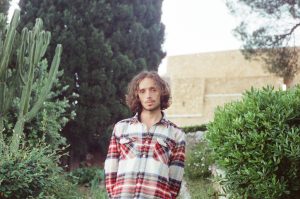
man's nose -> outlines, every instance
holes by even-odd
[[[146,91],[146,98],[151,98],[151,92],[150,91]]]

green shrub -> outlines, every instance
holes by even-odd
[[[91,182],[91,198],[96,199],[108,199],[108,194],[107,196],[106,190],[105,188],[100,186],[100,182],[103,181],[104,177],[104,170],[100,169],[96,170],[96,176],[94,178]]]
[[[61,157],[56,153],[58,148],[65,143],[65,139],[60,134],[61,129],[73,115],[66,111],[71,107],[67,99],[61,99],[62,92],[66,90],[66,86],[61,85],[57,79],[63,74],[58,72],[58,68],[62,49],[61,45],[57,45],[54,56],[50,68],[44,56],[50,40],[51,33],[43,30],[43,24],[41,19],[37,19],[33,29],[29,30],[25,27],[21,31],[17,31],[20,18],[20,10],[15,10],[12,19],[8,25],[4,14],[0,13],[0,60],[1,64],[0,77],[0,193],[0,198],[8,198],[13,199],[22,198],[77,198],[75,185],[67,181],[62,169],[58,165],[58,159]],[[43,138],[43,142],[39,140]],[[45,144],[46,141],[49,145]]]
[[[66,144],[66,138],[62,136],[62,130],[69,120],[74,119],[75,115],[74,108],[69,101],[70,98],[76,98],[76,95],[68,96],[68,100],[66,97],[61,97],[68,87],[61,84],[60,79],[63,75],[63,71],[59,71],[57,77],[53,83],[53,91],[50,91],[49,96],[45,101],[42,106],[40,110],[33,119],[25,124],[24,130],[27,140],[33,143],[37,140],[44,136],[46,141],[53,149],[57,149],[62,146]],[[44,82],[43,81],[46,75],[47,69],[47,65],[41,63],[40,66],[37,70],[40,75],[34,83],[32,88],[34,96],[38,96],[40,93]],[[19,104],[15,104],[16,108],[19,107]]]
[[[56,153],[51,150],[50,147],[45,144],[41,144],[35,147],[31,147],[22,145],[16,152],[11,152],[8,146],[3,145],[3,142],[1,141],[2,150],[0,150],[0,198],[8,198],[12,199],[23,198],[59,198],[63,199],[71,198],[77,195],[76,189],[75,185],[67,181],[62,169],[57,164],[59,157]]]
[[[280,90],[276,91],[271,86],[260,90],[256,89],[252,89],[244,94],[241,101],[230,103],[216,110],[214,119],[208,126],[208,132],[206,137],[209,141],[210,146],[214,152],[214,157],[219,167],[223,169],[226,174],[224,187],[232,198],[275,199],[290,199],[299,198],[300,190],[300,130],[299,126],[300,118],[300,87],[285,91]]]
[[[209,179],[191,179],[187,178],[186,181],[189,193],[190,193],[191,199],[217,199],[217,191],[215,191],[213,182]],[[180,195],[179,195],[178,199],[187,199]]]
[[[81,167],[83,168],[78,168],[74,170],[70,173],[71,176],[76,178],[79,185],[89,184],[91,186],[93,180],[97,179],[100,181],[104,179],[104,173],[103,169],[98,168],[94,167]]]
[[[207,124],[201,124],[203,125],[188,126],[182,128],[182,130],[186,133],[201,131],[206,131],[207,129]]]
[[[53,84],[56,90],[50,92],[49,97],[43,104],[40,110],[33,119],[25,124],[23,132],[24,132],[27,141],[33,144],[40,139],[44,137],[47,144],[51,145],[51,148],[55,150],[61,147],[66,145],[66,138],[61,135],[61,130],[66,124],[69,120],[74,118],[75,114],[74,111],[71,111],[71,106],[67,98],[59,99],[58,100],[58,96],[62,94],[67,87],[68,86],[63,87],[57,78]],[[3,133],[8,136],[12,135],[13,126],[17,119],[19,111],[20,103],[20,98],[16,97],[13,101],[4,121],[4,126],[5,130]],[[42,87],[42,82],[39,80],[33,84],[33,91],[34,95],[38,95],[39,91]],[[40,74],[44,74],[46,72],[45,65],[42,65],[42,63],[38,69]],[[61,72],[57,75],[61,76],[64,74]],[[41,78],[45,76],[41,76]]]
[[[196,179],[208,177],[211,175],[210,166],[212,165],[213,161],[212,157],[211,156],[211,151],[208,147],[206,142],[202,141],[195,146],[195,148],[190,151],[187,155],[185,174],[188,178],[192,179]]]

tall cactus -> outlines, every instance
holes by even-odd
[[[52,61],[51,66],[46,78],[45,83],[35,101],[33,101],[32,94],[32,88],[35,78],[34,72],[41,62],[49,44],[51,35],[50,32],[42,30],[43,26],[43,23],[41,19],[36,19],[35,27],[31,30],[24,28],[21,33],[20,42],[15,42],[16,35],[16,31],[20,18],[20,11],[16,10],[14,13],[12,20],[5,31],[0,32],[0,57],[0,133],[3,129],[3,122],[6,112],[11,105],[11,98],[16,97],[20,97],[20,105],[17,120],[14,126],[10,147],[11,150],[17,150],[19,146],[20,140],[23,136],[24,124],[32,119],[36,115],[46,99],[47,98],[57,74],[62,50],[62,46],[57,44],[54,57]],[[17,45],[17,66],[12,75],[18,76],[20,80],[17,84],[13,84],[9,81],[13,81],[9,76],[9,72],[10,70],[8,66],[13,53],[13,48]],[[16,96],[6,97],[12,94],[10,93],[16,94],[15,90],[21,89],[21,96]],[[0,16],[0,24],[3,20],[4,16]],[[5,37],[1,32],[6,33]]]

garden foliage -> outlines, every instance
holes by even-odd
[[[8,129],[5,125],[15,98],[19,98],[19,105],[16,114],[16,119],[12,125],[12,132],[10,150],[18,150],[19,144],[24,135],[24,125],[32,120],[38,113],[48,97],[54,82],[56,80],[62,49],[61,45],[57,45],[55,53],[49,71],[45,72],[39,92],[34,95],[33,89],[38,76],[36,73],[41,64],[44,65],[48,62],[43,58],[50,42],[51,33],[43,30],[43,23],[41,19],[36,19],[36,23],[33,29],[29,30],[26,28],[22,29],[21,35],[18,33],[17,28],[20,18],[20,12],[16,10],[10,23],[6,26],[6,18],[0,13],[0,99],[0,111],[1,115],[0,120],[0,132],[4,131]]]
[[[188,178],[193,179],[197,179],[209,177],[211,174],[210,168],[213,163],[213,160],[211,156],[211,149],[208,148],[207,143],[206,141],[200,141],[187,155],[187,157],[185,170],[185,174]]]
[[[57,155],[56,151],[53,151],[50,146],[43,143],[33,146],[27,146],[21,141],[22,144],[18,150],[19,151],[11,151],[8,146],[2,143],[0,153],[0,198],[8,198],[12,199],[23,198],[58,198],[62,199],[75,198],[80,196],[77,191],[77,187],[72,183],[66,180],[67,179],[61,167],[59,167],[58,162],[60,156]]]
[[[94,167],[81,167],[83,168],[78,168],[69,173],[69,177],[72,181],[79,185],[86,187],[89,187],[89,192],[87,192],[87,197],[95,199],[108,199],[108,194],[107,196],[106,190],[104,186],[104,170],[100,168]]]
[[[207,125],[205,124],[201,124],[203,125],[188,126],[182,128],[182,130],[186,133],[188,133],[200,131],[206,131],[207,129]]]
[[[92,185],[92,182],[96,176],[99,182],[104,180],[104,173],[103,169],[102,169],[95,167],[81,167],[83,168],[78,168],[70,172],[70,175],[76,180],[79,185],[82,185],[87,184]]]
[[[59,130],[65,123],[63,112],[68,106],[66,101],[48,102],[49,98],[56,94],[51,91],[53,84],[59,85],[57,82],[61,50],[61,45],[57,46],[54,57],[51,63],[50,69],[48,69],[47,61],[43,58],[50,40],[51,33],[42,29],[43,25],[41,20],[37,19],[34,27],[31,31],[26,28],[22,29],[21,34],[17,29],[20,18],[20,12],[16,10],[11,21],[8,25],[4,14],[0,14],[0,198],[8,198],[12,199],[23,198],[74,198],[77,194],[75,186],[66,180],[62,168],[57,164],[60,157],[57,150],[59,144],[63,144],[63,140],[58,133]],[[53,146],[46,143],[45,139],[49,141]],[[56,121],[61,118],[63,121]],[[55,108],[55,104],[60,106]],[[34,125],[27,125],[30,123]]]
[[[300,190],[300,86],[286,91],[279,90],[277,91],[270,87],[260,89],[252,89],[244,94],[242,100],[226,104],[224,107],[220,107],[216,110],[214,119],[208,126],[208,132],[207,136],[210,146],[213,150],[215,159],[217,163],[225,172],[224,185],[228,193],[231,198],[276,199],[294,199],[299,198]]]

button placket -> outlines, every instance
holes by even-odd
[[[145,158],[146,158],[147,154],[147,147],[149,146],[146,146],[146,142],[148,141],[145,141],[142,147],[142,157]]]

